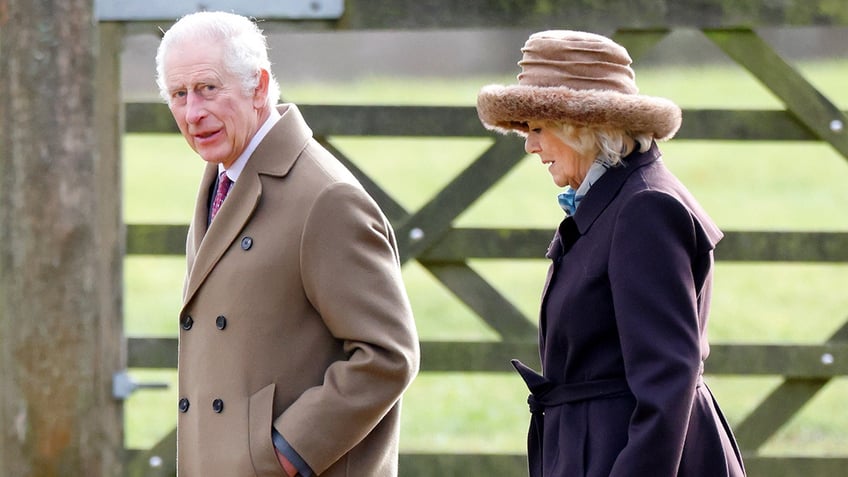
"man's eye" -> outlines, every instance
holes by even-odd
[[[181,90],[182,91],[177,91],[173,93],[172,92],[172,97],[175,98],[182,98],[186,96],[186,92]]]
[[[204,98],[208,99],[212,99],[216,94],[218,89],[216,85],[209,84],[205,84],[200,87],[198,91]]]

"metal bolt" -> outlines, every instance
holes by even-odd
[[[322,6],[320,2],[316,1],[312,1],[311,3],[310,1],[310,9],[314,12],[318,12],[321,10]]]
[[[842,121],[838,119],[835,119],[830,122],[829,126],[831,131],[838,133],[843,131],[844,125]]]
[[[416,241],[421,240],[424,236],[424,231],[421,229],[416,227],[410,230],[409,236],[411,240]]]
[[[821,360],[822,364],[826,365],[830,365],[834,363],[834,358],[832,354],[830,353],[826,353],[821,356]]]

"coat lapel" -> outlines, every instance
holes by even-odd
[[[196,208],[193,229],[201,231],[199,242],[197,238],[198,232],[194,232],[194,239],[199,245],[188,275],[185,302],[187,303],[220,259],[250,218],[258,203],[261,196],[261,184],[257,174],[242,174],[232,188],[217,216],[204,235],[202,230],[206,228],[206,223],[208,214],[207,199],[202,199]]]
[[[207,229],[209,194],[217,173],[217,165],[209,164],[205,169],[196,201],[187,250],[188,273],[184,290],[183,305],[187,305],[227,250],[254,214],[262,195],[261,175],[285,176],[313,135],[294,104],[289,104],[278,107],[282,117],[262,141],[248,161],[212,224]]]

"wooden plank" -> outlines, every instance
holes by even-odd
[[[768,45],[763,39],[750,29],[733,29],[731,30],[704,30],[705,35],[721,48],[724,52],[749,71],[783,102],[792,113],[808,128],[823,140],[828,142],[848,160],[848,117],[844,114]]]
[[[848,233],[842,232],[806,232],[784,231],[727,231],[723,240],[716,247],[716,259],[727,261],[797,262],[848,262]]]
[[[140,452],[133,453],[129,459],[125,475],[128,477],[174,477],[176,474],[176,427],[151,448]]]
[[[101,462],[99,472],[88,466],[87,475],[117,475],[123,472],[124,405],[103,389],[111,390],[113,372],[127,367],[124,344],[124,271],[125,237],[123,231],[123,170],[122,139],[125,117],[120,85],[113,79],[120,76],[124,29],[120,24],[100,24],[95,30],[97,41],[97,58],[95,62],[95,85],[94,89],[95,123],[98,152],[94,169],[94,182],[96,193],[96,234],[98,254],[98,278],[93,285],[97,292],[87,295],[89,299],[99,301],[99,316],[97,321],[95,338],[92,342],[95,350],[95,385],[97,399],[89,416],[98,421],[96,439],[83,439],[83,447],[97,447]],[[67,367],[73,370],[75,365],[65,360],[69,355],[62,355],[62,361],[55,363],[54,372],[62,372]],[[71,25],[67,17],[63,16],[60,20],[64,25]],[[75,432],[86,434],[92,430],[77,428]],[[85,379],[85,375],[75,372],[69,373]],[[85,272],[80,271],[76,279],[85,277]],[[81,389],[86,389],[85,384],[80,383]],[[76,184],[83,190],[87,186]]]
[[[754,452],[767,442],[778,431],[830,381],[826,378],[814,379],[804,379],[790,378],[785,380],[762,401],[757,406],[745,419],[734,427],[734,434],[741,449]]]
[[[492,146],[441,190],[438,194],[419,210],[396,227],[402,263],[414,257],[434,243],[449,229],[451,222],[463,212],[475,201],[497,182],[525,156],[523,141],[514,136],[503,136],[496,139]]]
[[[329,105],[302,104],[298,105],[317,136],[449,137],[496,137],[480,125],[474,106],[427,106]],[[809,129],[791,112],[783,110],[749,110],[685,109],[683,113],[683,124],[675,139],[712,140],[817,141],[822,140]],[[126,132],[131,133],[180,133],[166,105],[161,103],[132,103],[126,103]]]
[[[728,110],[706,109],[684,109],[683,114],[683,121],[680,129],[676,135],[675,140],[687,139],[694,140],[738,140],[761,141],[820,141],[819,137],[811,132],[808,128],[791,113],[783,110]]]
[[[401,452],[399,456],[399,477],[430,477],[434,475],[478,477],[526,475],[527,461],[526,454],[499,453],[495,454]],[[743,454],[748,477],[796,477],[800,475],[811,477],[828,477],[840,475],[848,465],[848,457],[834,456],[762,456],[753,454]],[[172,431],[150,451],[136,453],[132,460],[132,471],[128,476],[172,477],[176,472],[174,461],[176,454],[175,431]],[[162,463],[158,468],[149,465],[152,455],[160,458]]]
[[[346,166],[378,204],[391,223],[396,223],[408,217],[409,213],[382,188],[331,142],[324,136],[317,136],[317,140],[342,163]]]
[[[188,229],[188,225],[157,224],[126,224],[126,242],[127,254],[134,255],[184,255]]]
[[[323,105],[305,104],[298,106],[307,122],[314,131],[319,131],[323,134],[353,136],[456,137],[483,137],[492,135],[482,125],[474,107],[464,106],[374,106],[352,105]]]
[[[801,379],[821,379],[848,375],[848,341],[817,345],[724,344],[720,343],[711,345],[711,354],[706,363],[706,373],[716,375],[780,375]],[[535,337],[531,340],[521,341],[462,342],[444,341],[422,341],[422,371],[491,372],[509,371],[508,364],[510,358],[519,358],[530,364],[538,364],[538,350]],[[175,368],[177,363],[177,338],[148,338],[132,337],[127,340],[128,366],[135,368]]]
[[[848,466],[848,457],[842,456],[764,456],[743,454],[748,477],[796,477],[800,476],[811,477],[831,477],[844,475]]]
[[[578,2],[539,0],[515,1],[487,0],[466,0],[461,2],[406,0],[346,0],[344,13],[339,28],[356,29],[375,29],[388,28],[405,29],[428,28],[486,28],[497,27],[541,29],[552,27],[586,29],[608,34],[618,28],[657,28],[673,26],[684,27],[756,25],[808,25],[813,24],[848,25],[848,3],[825,0],[807,0],[803,2],[772,2],[765,0],[736,0],[732,1],[706,0],[654,0],[649,3],[624,0],[591,0]]]
[[[816,378],[803,378],[799,377],[786,379],[783,383],[771,392],[736,428],[736,435],[742,448],[755,450],[760,448],[770,438],[821,390],[829,380],[829,376],[820,376]],[[848,343],[848,320],[827,340],[827,344],[843,344]],[[820,359],[821,363],[843,361],[848,358],[845,354],[833,355],[829,351],[825,351]]]
[[[848,262],[848,233],[842,232],[743,231],[727,231],[716,251],[716,259],[726,261],[799,262]],[[511,258],[542,259],[553,235],[552,229],[510,229],[456,228],[447,233],[429,248],[420,254],[419,259],[424,262],[457,261],[470,258],[485,259]]]
[[[468,371],[493,372],[510,371],[509,360],[516,357],[528,364],[538,366],[538,350],[535,340],[522,342],[461,342],[425,341],[421,343],[422,350],[422,371]],[[153,338],[131,337],[127,339],[127,358],[129,368],[173,369],[177,367],[177,338]]]
[[[473,310],[477,315],[506,341],[524,340],[533,342],[538,335],[538,328],[525,317],[512,303],[475,271],[464,262],[455,263],[422,263],[425,267],[455,295]]]
[[[527,475],[528,464],[526,456],[522,454],[497,454],[425,453],[401,453],[399,457],[399,477],[423,477],[446,476],[481,477],[504,476],[518,476]]]
[[[725,236],[716,251],[716,259],[723,261],[779,262],[848,262],[848,232],[727,231]],[[418,256],[420,261],[427,263],[462,261],[469,258],[482,259],[542,259],[553,235],[553,229],[512,229],[452,228]],[[127,255],[183,255],[188,225],[166,224],[127,224]]]
[[[657,28],[655,29],[619,29],[612,37],[613,40],[625,47],[634,63],[638,63],[639,59],[650,51],[654,46],[665,38],[672,31],[667,28]]]
[[[711,345],[711,353],[705,365],[706,373],[717,374],[762,375],[780,375],[788,377],[810,379],[826,378],[848,374],[848,342],[839,342],[813,345],[789,344],[719,344]]]
[[[520,359],[526,364],[538,370],[540,366],[538,347],[535,340],[522,342],[469,342],[425,341],[421,342],[421,353],[422,357],[421,370],[425,372],[496,372],[513,373],[514,369],[509,362],[514,358]]]
[[[127,357],[128,367],[135,368],[176,369],[177,365],[178,346],[178,342],[177,338],[152,338],[130,337],[127,340]]]
[[[589,30],[609,34],[619,28],[636,29],[652,29],[668,27],[736,27],[740,25],[771,26],[848,25],[848,3],[830,0],[806,0],[802,2],[776,2],[765,0],[653,0],[647,9],[645,3],[626,0],[592,0],[577,2],[552,2],[548,0],[509,1],[493,0],[467,0],[460,2],[441,0],[344,0],[344,13],[338,19],[331,7],[338,0],[319,0],[308,3],[320,7],[316,13],[286,15],[270,12],[256,17],[273,20],[262,24],[265,31],[289,31],[293,28],[351,30],[396,29],[505,28],[541,29],[555,27]],[[172,22],[178,15],[153,12],[132,17],[120,11],[103,17],[115,21],[139,20],[132,23],[150,32],[164,22]],[[240,7],[234,8],[241,13],[250,12]],[[97,0],[125,4],[116,0]]]
[[[439,262],[453,262],[471,258],[482,259],[514,258],[521,259],[543,259],[554,234],[554,225],[549,229],[510,229],[456,228],[452,229],[431,246],[420,254],[419,259],[422,263]]]
[[[848,232],[727,231],[725,236],[716,251],[716,259],[723,261],[779,262],[848,262]],[[469,258],[482,259],[542,259],[553,235],[552,229],[511,229],[456,228],[447,232],[429,248],[420,253],[418,259],[427,263],[462,261]],[[167,224],[127,224],[127,255],[183,255],[188,225]]]
[[[179,129],[167,105],[161,102],[153,103],[126,102],[125,107],[125,132],[130,133],[169,133],[180,134]]]
[[[406,106],[297,104],[314,133],[320,136],[395,136],[414,137],[418,136],[449,137],[485,137],[493,135],[481,125],[474,106]],[[180,133],[166,104],[162,103],[136,102],[127,102],[126,107],[126,131],[132,133]]]

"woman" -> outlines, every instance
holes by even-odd
[[[543,294],[540,317],[541,376],[515,360],[514,364],[531,390],[530,403],[533,416],[528,444],[531,476],[546,476],[695,476],[714,477],[746,475],[741,457],[729,427],[702,378],[703,364],[710,350],[705,332],[711,292],[714,247],[723,235],[684,186],[664,166],[655,141],[670,139],[681,125],[681,109],[669,100],[639,94],[627,50],[601,35],[570,31],[549,31],[532,34],[524,46],[517,86],[488,85],[479,92],[477,109],[484,126],[501,133],[516,132],[526,137],[526,152],[539,155],[557,185],[566,188],[558,199],[566,213],[546,255],[552,260]]]

